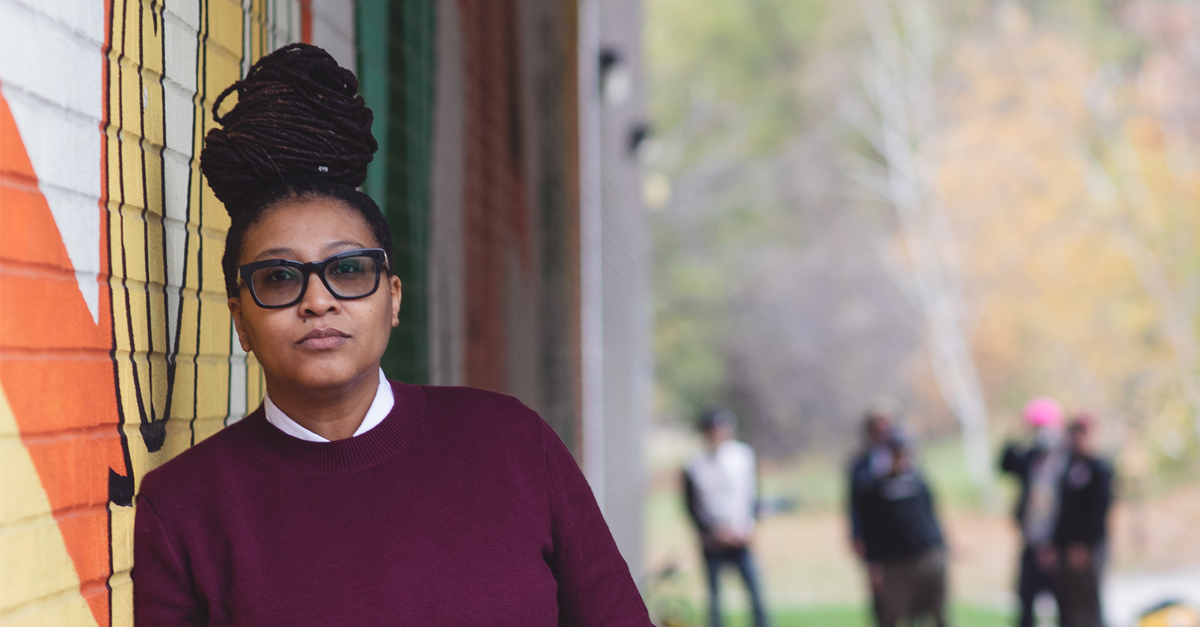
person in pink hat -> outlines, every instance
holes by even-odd
[[[1069,460],[1069,454],[1063,443],[1063,410],[1053,398],[1039,397],[1028,401],[1022,412],[1024,421],[1033,432],[1032,443],[1026,444],[1011,442],[1005,447],[1000,464],[1002,470],[1015,476],[1020,481],[1020,492],[1014,515],[1023,540],[1017,589],[1020,605],[1018,627],[1032,627],[1035,621],[1034,602],[1043,593],[1054,594],[1058,557],[1053,538],[1061,508],[1060,484]]]

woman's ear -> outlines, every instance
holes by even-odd
[[[388,276],[390,290],[391,304],[391,327],[396,328],[399,324],[398,316],[400,309],[402,298],[402,284],[399,278],[394,275]]]
[[[248,353],[252,352],[252,348],[249,339],[244,330],[241,305],[240,304],[240,297],[232,297],[228,299],[228,304],[240,344],[243,350]]]

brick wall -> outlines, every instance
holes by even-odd
[[[384,367],[403,380],[480,386],[516,395],[543,415],[578,456],[582,450],[580,420],[579,97],[575,0],[361,0],[358,6],[348,0],[0,0],[0,478],[0,624],[127,625],[131,623],[131,529],[138,485],[145,473],[257,407],[263,394],[262,373],[231,332],[220,264],[228,218],[199,173],[197,159],[216,94],[244,74],[257,57],[302,38],[322,46],[362,77],[364,95],[375,110],[380,149],[365,187],[389,216],[405,287],[404,323],[394,335]],[[641,525],[632,513],[613,526],[625,550]]]
[[[461,192],[435,185],[431,262],[435,284],[456,291],[431,293],[432,349],[440,380],[512,393],[539,412],[577,454],[580,449],[579,411],[578,206],[573,178],[578,167],[574,107],[576,30],[574,0],[458,0],[438,13],[455,26],[439,25],[438,85],[444,88],[435,95],[433,180],[461,185]]]
[[[261,401],[260,371],[233,339],[219,262],[228,218],[199,175],[196,157],[210,122],[213,97],[243,73],[258,56],[305,35],[353,63],[353,4],[332,0],[55,1],[0,0],[0,388],[0,476],[4,476],[0,516],[0,621],[9,624],[131,624],[132,502],[142,475],[242,415]]]

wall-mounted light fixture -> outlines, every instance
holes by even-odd
[[[643,121],[638,121],[630,127],[628,138],[627,149],[630,155],[640,157],[644,147],[647,146],[652,134],[652,130],[649,124]]]
[[[603,47],[599,55],[599,75],[601,95],[605,103],[610,106],[617,106],[625,103],[631,95],[633,87],[633,77],[619,50],[609,47]]]

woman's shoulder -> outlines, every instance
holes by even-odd
[[[246,459],[237,442],[244,432],[252,429],[254,419],[260,411],[225,428],[197,443],[146,474],[141,481],[139,493],[154,498],[162,491],[177,492],[179,486],[196,485],[208,485],[223,474],[241,472]]]
[[[544,430],[548,431],[549,427],[538,413],[513,396],[481,389],[462,386],[444,386],[422,385],[427,401],[427,412],[431,419],[444,426],[451,427],[461,438],[474,433],[477,437],[496,442],[517,439],[541,439]]]
[[[425,392],[430,411],[464,413],[483,419],[536,419],[538,414],[515,397],[505,394],[477,388],[462,386],[423,385],[419,387]]]

